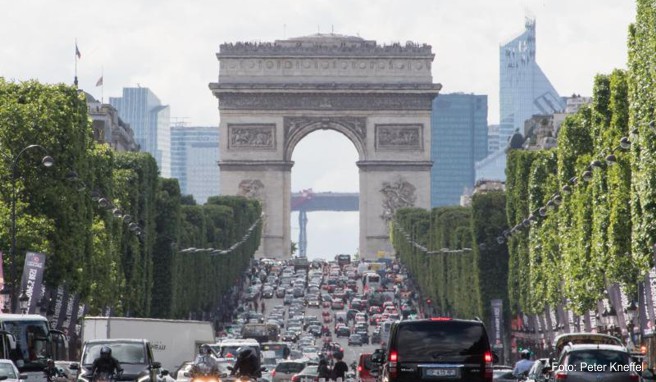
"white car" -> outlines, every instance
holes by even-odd
[[[18,369],[11,360],[5,359],[0,359],[0,377],[7,377],[2,381],[11,382],[18,382],[21,380],[27,380],[27,374],[23,374],[19,373]]]

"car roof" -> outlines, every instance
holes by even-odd
[[[628,354],[627,348],[622,345],[598,344],[575,344],[571,345],[567,345],[563,348],[565,352],[574,352],[584,350],[607,350],[623,352]]]
[[[605,344],[622,346],[621,340],[616,337],[604,334],[596,333],[566,333],[558,336],[554,339],[553,344],[557,354],[560,354],[564,347],[570,344]]]

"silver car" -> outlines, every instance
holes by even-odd
[[[639,381],[639,373],[641,365],[632,362],[630,355],[624,346],[612,345],[588,344],[572,344],[564,347],[558,362],[552,370],[552,372],[556,380],[567,380],[567,382],[620,382]]]

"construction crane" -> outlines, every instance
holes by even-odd
[[[299,253],[299,257],[306,258],[307,256],[307,210],[302,206],[309,202],[312,198],[314,194],[312,189],[305,189],[300,192],[300,197],[293,199],[291,206],[293,210],[298,208],[299,214],[299,226],[300,228],[298,244]]]

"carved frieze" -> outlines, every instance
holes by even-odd
[[[264,200],[264,185],[261,180],[257,179],[243,179],[239,184],[239,195],[247,198],[262,201]]]
[[[273,94],[251,93],[236,93],[219,93],[219,106],[221,110],[425,110],[431,110],[434,94],[327,94],[279,93]]]
[[[376,150],[423,150],[423,124],[377,124],[375,127],[375,142]]]
[[[275,124],[228,124],[228,134],[229,138],[228,145],[228,149],[251,149],[275,150],[276,144]]]
[[[401,208],[414,207],[416,200],[416,187],[401,177],[398,177],[394,182],[384,182],[380,191],[384,195],[382,204],[383,210],[383,214],[380,216],[386,223],[392,220],[396,211]]]
[[[284,117],[284,129],[285,139],[293,135],[295,131],[311,125],[318,125],[319,128],[330,128],[334,124],[341,125],[351,131],[363,141],[366,137],[366,117]]]

